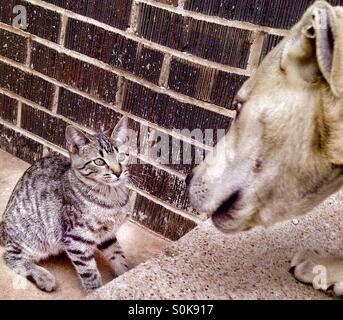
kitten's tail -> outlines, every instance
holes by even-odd
[[[2,222],[0,222],[0,246],[5,246],[6,242],[6,236],[5,232],[4,223]]]

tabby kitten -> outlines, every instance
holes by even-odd
[[[129,192],[126,185],[129,173],[126,166],[128,159],[126,138],[128,120],[124,116],[113,130],[93,135],[86,134],[69,125],[66,130],[66,138],[70,159],[60,156],[49,156],[34,163],[24,174],[17,184],[11,196],[0,225],[0,243],[5,245],[4,259],[7,265],[17,273],[32,281],[39,289],[49,292],[56,288],[55,277],[45,269],[37,265],[38,261],[65,251],[75,267],[87,293],[101,286],[101,279],[94,257],[94,252],[97,247],[109,261],[115,273],[119,275],[128,270],[126,259],[116,238],[116,232],[128,217],[128,206]]]

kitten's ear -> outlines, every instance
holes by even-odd
[[[90,142],[89,138],[86,134],[72,126],[67,126],[65,136],[66,138],[68,150],[72,153],[77,153],[81,147],[82,147]]]
[[[121,118],[114,128],[104,132],[114,140],[121,144],[123,144],[127,142],[128,138],[128,118],[129,117],[125,116]]]

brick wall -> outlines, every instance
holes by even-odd
[[[227,129],[234,114],[231,104],[236,91],[251,74],[263,58],[283,37],[313,1],[308,0],[78,0],[0,0],[0,148],[32,163],[48,150],[66,154],[64,132],[66,125],[72,124],[89,131],[105,129],[115,123],[123,115],[128,115],[132,127],[142,136],[136,157],[141,162],[131,167],[134,178],[134,202],[135,219],[152,230],[172,240],[178,239],[204,219],[204,215],[193,210],[187,198],[184,177],[198,159],[202,159],[216,141],[216,136],[201,141],[173,129]],[[192,163],[169,163],[170,154],[154,150],[161,138],[171,141],[168,146],[179,160],[186,151],[191,155]],[[13,8],[18,4],[27,8],[27,26],[25,30],[13,27]],[[331,3],[343,5],[343,0],[332,0]]]

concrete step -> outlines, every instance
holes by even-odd
[[[151,259],[99,289],[93,294],[86,298],[90,299],[332,299],[329,295],[315,290],[310,286],[299,283],[288,272],[290,261],[296,252],[304,248],[318,249],[322,252],[337,255],[342,254],[343,240],[343,216],[342,209],[343,191],[331,197],[309,214],[296,221],[289,221],[267,228],[259,227],[247,232],[226,236],[219,232],[208,222],[196,228],[177,242],[173,244],[157,257]]]

